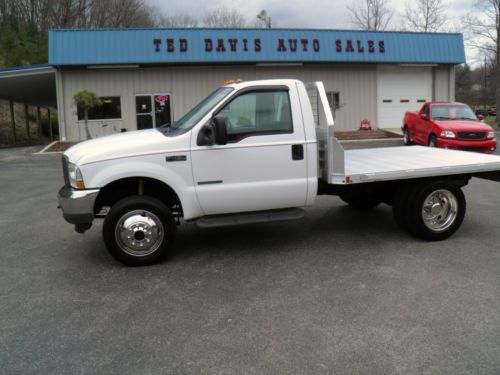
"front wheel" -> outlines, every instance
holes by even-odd
[[[411,145],[413,143],[410,136],[410,133],[407,127],[404,127],[403,132],[403,141],[405,145]]]
[[[434,148],[438,147],[437,143],[437,139],[435,135],[431,135],[429,138],[428,145],[430,147],[434,147]]]
[[[450,181],[435,181],[420,186],[413,191],[414,193],[408,199],[412,200],[406,207],[406,221],[409,231],[421,238],[428,241],[436,241],[445,239],[452,235],[460,226],[464,219],[466,208],[466,204],[465,197],[461,189]]]
[[[165,204],[155,198],[147,196],[130,196],[119,201],[112,207],[105,220],[103,227],[103,239],[110,254],[119,261],[130,266],[139,266],[153,264],[163,259],[168,253],[173,243],[176,225],[171,212]]]

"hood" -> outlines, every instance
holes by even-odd
[[[101,137],[79,143],[71,147],[64,153],[68,158],[70,162],[81,165],[112,159],[158,153],[184,150],[188,150],[190,145],[190,132],[178,136],[172,137],[166,136],[156,129],[143,130],[127,132]]]
[[[480,132],[486,132],[493,131],[493,128],[489,125],[480,121],[470,120],[433,120],[441,129],[445,130],[449,130],[457,132],[461,131]]]

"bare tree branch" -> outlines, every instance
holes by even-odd
[[[447,22],[448,20],[445,14],[447,7],[443,2],[443,0],[415,0],[411,3],[407,2],[404,13],[404,17],[406,21],[406,27],[412,31],[431,32],[441,31]]]
[[[233,8],[229,8],[221,7],[214,11],[206,14],[204,18],[204,26],[209,27],[234,28],[241,28],[246,26],[247,22],[245,16],[235,9]]]
[[[386,30],[393,16],[393,12],[387,7],[387,0],[358,0],[357,5],[347,8],[351,14],[351,21],[354,26],[363,30]]]

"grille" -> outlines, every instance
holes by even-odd
[[[488,147],[458,147],[458,150],[466,151],[477,152],[486,152],[488,149]]]
[[[458,137],[461,139],[475,139],[475,140],[479,139],[483,139],[486,135],[486,133],[484,132],[458,132]]]
[[[64,156],[63,155],[62,160],[63,176],[65,185],[68,186],[70,185],[68,169],[68,161],[66,157]]]

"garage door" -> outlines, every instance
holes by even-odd
[[[405,111],[418,111],[424,102],[432,100],[432,67],[410,67],[388,66],[378,66],[377,71],[377,96],[378,128],[397,128],[401,127]]]

